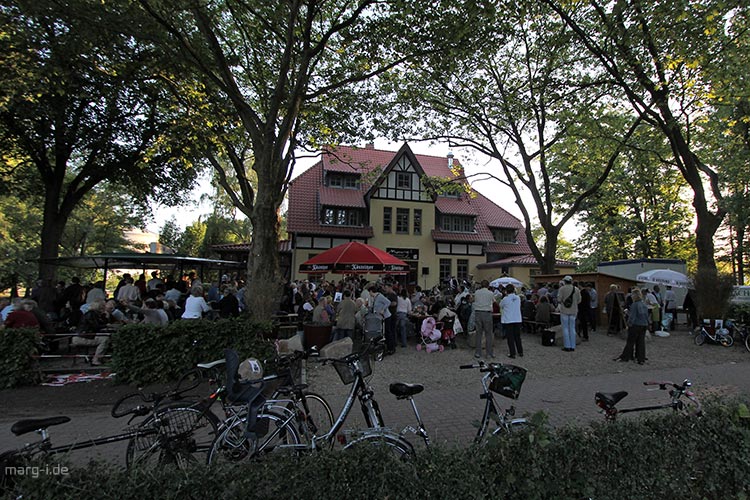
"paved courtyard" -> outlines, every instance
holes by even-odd
[[[604,420],[594,403],[594,392],[627,390],[629,394],[620,407],[666,402],[669,398],[665,391],[649,390],[643,386],[643,381],[660,380],[680,381],[690,377],[697,395],[705,397],[716,394],[750,396],[750,355],[741,344],[727,349],[716,345],[695,346],[690,333],[683,329],[675,332],[668,338],[653,338],[647,342],[647,361],[645,365],[613,362],[625,344],[621,337],[592,333],[590,342],[580,343],[574,353],[563,352],[559,347],[543,347],[537,335],[523,334],[525,358],[508,359],[506,342],[498,338],[495,342],[496,362],[511,362],[529,371],[518,401],[497,397],[502,405],[515,404],[518,416],[544,410],[552,425],[586,425],[590,421]],[[373,366],[372,384],[387,425],[399,430],[414,422],[410,406],[389,394],[388,385],[394,381],[423,383],[426,389],[415,398],[431,437],[435,442],[459,445],[470,443],[483,412],[479,370],[459,370],[460,365],[474,362],[473,350],[466,345],[466,339],[460,338],[458,349],[435,353],[417,352],[413,343]],[[105,382],[94,382],[101,385],[96,391],[77,386],[28,388],[2,391],[4,406],[0,421],[0,450],[17,447],[31,439],[33,434],[17,438],[10,433],[10,425],[18,419],[66,414],[72,417],[72,422],[53,428],[53,442],[62,443],[119,432],[127,423],[109,416],[110,406],[118,396],[134,389]],[[348,387],[343,387],[333,367],[309,364],[306,373],[311,389],[324,395],[337,412],[342,406]],[[82,463],[93,457],[107,457],[121,464],[126,444],[121,443],[75,453],[74,463]],[[348,429],[363,425],[359,407],[355,404],[347,424]],[[84,389],[92,392],[88,400],[73,396]],[[43,406],[36,399],[47,401]]]

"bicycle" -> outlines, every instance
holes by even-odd
[[[430,445],[429,437],[412,397],[423,391],[423,385],[398,383],[391,384],[389,391],[399,399],[409,400],[416,417],[418,428],[408,426],[399,433],[386,427],[372,389],[365,380],[372,374],[370,361],[372,352],[377,352],[382,342],[374,342],[362,351],[339,359],[321,359],[324,364],[333,364],[343,383],[352,386],[342,409],[329,430],[321,434],[312,427],[304,424],[305,419],[296,414],[299,407],[295,405],[290,412],[268,406],[258,415],[255,429],[262,428],[255,440],[246,433],[247,419],[240,415],[233,416],[214,442],[208,457],[209,465],[224,461],[235,462],[242,459],[257,459],[270,453],[283,450],[293,453],[314,451],[329,447],[336,437],[345,450],[366,444],[384,444],[404,459],[414,455],[414,447],[404,436],[409,431],[421,436],[426,445]],[[339,434],[355,402],[359,401],[367,427],[361,430],[345,431]],[[304,422],[300,428],[296,422]]]
[[[475,445],[483,443],[488,433],[491,422],[496,426],[488,435],[495,436],[499,434],[506,434],[524,429],[529,425],[526,418],[514,418],[516,408],[512,405],[501,414],[498,410],[499,406],[496,402],[493,392],[512,399],[517,399],[520,394],[520,390],[526,374],[526,370],[520,367],[495,363],[486,364],[483,360],[473,364],[461,365],[459,369],[476,369],[485,374],[481,380],[483,391],[479,398],[485,400],[485,406],[482,419],[478,425],[478,430],[474,440]]]
[[[729,330],[729,334],[736,340],[740,343],[745,345],[746,350],[750,351],[750,330],[746,324],[739,323],[732,319],[727,319],[725,323],[725,327]]]
[[[676,412],[686,410],[688,405],[681,399],[684,395],[694,407],[691,414],[698,416],[702,415],[702,408],[694,393],[689,388],[693,385],[689,379],[685,379],[682,384],[678,384],[668,381],[656,382],[654,381],[642,383],[647,386],[658,386],[658,388],[649,390],[667,390],[669,387],[670,402],[662,404],[620,409],[615,406],[628,395],[628,391],[621,391],[613,393],[596,392],[595,397],[595,402],[604,414],[605,418],[608,422],[614,422],[619,414],[624,413],[639,412],[666,409],[671,409]]]
[[[172,435],[174,440],[178,435],[183,441],[189,438],[189,434],[171,431],[175,421],[171,412],[176,406],[162,406],[162,402],[168,400],[176,404],[182,395],[196,387],[192,386],[184,389],[179,388],[163,393],[155,393],[147,396],[140,393],[130,394],[121,398],[114,404],[111,412],[116,419],[130,415],[125,432],[118,434],[56,446],[52,444],[49,428],[70,422],[71,418],[67,416],[20,420],[12,425],[11,432],[17,436],[21,436],[33,432],[39,433],[40,439],[15,450],[10,450],[0,454],[0,493],[13,486],[13,476],[8,475],[17,467],[22,467],[30,461],[43,460],[55,455],[68,453],[72,451],[129,440],[152,439],[161,434]],[[148,405],[140,404],[125,409],[121,408],[123,402],[137,395]],[[137,417],[149,417],[133,426],[129,425]],[[164,449],[177,449],[177,446]],[[126,453],[126,464],[129,459]],[[182,447],[185,451],[190,448]]]
[[[201,462],[219,428],[220,420],[201,402],[187,404],[179,400],[179,396],[197,387],[199,383],[198,378],[187,389],[179,390],[184,378],[177,384],[178,390],[174,391],[178,397],[170,397],[171,403],[162,406],[163,395],[147,394],[140,392],[129,394],[119,399],[112,408],[111,415],[116,418],[131,414],[147,416],[138,426],[142,431],[131,438],[126,449],[126,467],[157,467],[172,463],[181,469],[185,469],[191,464]],[[121,410],[130,399],[138,402],[134,408]],[[153,411],[146,412],[140,403],[152,403]]]
[[[696,328],[696,334],[694,340],[696,345],[703,345],[708,339],[712,342],[717,343],[725,347],[731,347],[734,343],[734,339],[728,329],[724,328],[716,328],[714,332],[712,333],[705,328],[705,326],[701,326],[700,329]]]

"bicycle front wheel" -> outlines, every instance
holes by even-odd
[[[158,468],[167,465],[173,465],[180,469],[185,469],[194,463],[205,463],[206,456],[217,433],[220,421],[210,410],[199,405],[189,406],[172,406],[160,409],[147,419],[136,429],[137,435],[129,441],[126,453],[126,467]]]
[[[750,352],[750,335],[748,335],[744,337],[744,344],[746,348],[746,350]]]
[[[226,463],[235,463],[247,459],[258,458],[275,451],[289,447],[294,447],[300,444],[299,436],[288,418],[274,412],[265,412],[257,417],[256,428],[261,435],[254,439],[250,439],[246,433],[247,424],[245,418],[234,419],[227,427],[216,436],[207,455],[207,463],[210,465]]]
[[[307,417],[307,421],[300,424],[299,436],[309,445],[312,436],[322,436],[329,432],[333,425],[334,417],[331,407],[323,397],[315,393],[309,392],[304,392],[304,405],[306,409]],[[329,440],[329,446],[333,447],[334,440]]]
[[[732,347],[734,343],[734,339],[732,335],[728,334],[729,335],[722,335],[719,339],[720,344],[725,347]]]
[[[700,332],[695,336],[694,341],[696,345],[700,346],[704,344],[706,340],[706,335],[702,332]]]

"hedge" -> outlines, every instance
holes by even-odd
[[[33,356],[37,353],[40,340],[39,330],[35,328],[6,328],[0,330],[0,388],[9,388],[36,383],[41,379],[37,361]]]
[[[402,461],[377,448],[301,456],[271,455],[260,461],[213,468],[201,466],[189,470],[127,471],[101,464],[71,468],[71,473],[65,477],[42,476],[38,479],[22,479],[14,494],[29,498],[79,499],[86,498],[140,499],[145,498],[186,499],[255,498],[438,499],[442,498],[543,499],[584,499],[611,500],[643,498],[684,499],[746,499],[750,485],[750,430],[736,403],[710,406],[702,419],[669,414],[645,419],[622,419],[616,423],[553,430],[543,425],[505,438],[501,437],[482,448],[471,447],[456,449],[436,448],[420,451],[412,461]]]
[[[132,324],[124,326],[112,335],[110,350],[112,354],[111,364],[118,382],[142,385],[154,383],[173,382],[185,371],[195,366],[196,363],[211,361],[223,357],[223,349],[230,347],[236,349],[242,356],[269,359],[273,353],[273,344],[264,338],[272,333],[273,326],[271,322],[242,319],[225,319],[216,321],[200,320],[180,320],[163,327],[143,324]]]

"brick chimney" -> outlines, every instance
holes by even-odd
[[[374,142],[369,142],[365,144],[365,149],[375,150],[374,149]]]

